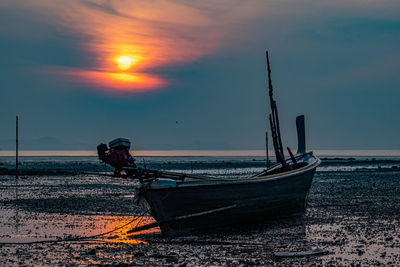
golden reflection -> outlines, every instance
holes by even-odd
[[[159,228],[154,228],[146,230],[141,231],[133,234],[126,233],[131,229],[135,227],[142,226],[156,221],[150,217],[139,217],[135,222],[128,226],[122,228],[114,232],[110,233],[104,241],[108,243],[113,243],[136,244],[148,244],[147,242],[139,239],[135,238],[135,236],[146,234],[155,233],[159,233],[161,232]],[[106,231],[109,230],[116,229],[128,223],[131,219],[124,217],[116,217],[115,220],[106,225]]]

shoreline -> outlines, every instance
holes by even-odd
[[[265,157],[265,150],[135,150],[131,151],[135,156],[146,157],[226,157]],[[314,154],[320,157],[400,157],[400,150],[313,150]],[[97,151],[93,150],[19,150],[20,157],[97,157]],[[10,157],[15,156],[15,150],[0,150],[0,157]],[[269,149],[269,155],[273,158],[274,151]]]

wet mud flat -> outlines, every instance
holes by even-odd
[[[137,225],[152,222],[146,214],[135,220],[135,216],[141,215],[142,211],[133,205],[133,191],[135,181],[92,174],[52,175],[26,175],[16,183],[12,175],[0,175],[0,257],[4,266],[21,265],[120,265],[171,266],[270,265],[288,266],[301,265],[352,265],[371,266],[385,265],[400,266],[400,173],[394,168],[381,169],[371,168],[346,171],[318,171],[315,176],[308,199],[308,207],[304,216],[269,222],[264,224],[227,230],[210,234],[170,238],[163,237],[158,229],[128,236],[127,231]],[[53,242],[47,240],[74,239],[105,233],[121,227],[132,221],[129,225],[108,234],[81,240]],[[27,244],[12,244],[31,241],[39,243]]]

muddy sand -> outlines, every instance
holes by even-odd
[[[151,222],[151,218],[146,215],[127,226],[108,234],[86,239],[57,242],[47,242],[48,240],[71,239],[102,234],[123,226],[132,220],[142,212],[133,205],[133,191],[134,181],[93,174],[84,174],[80,171],[66,173],[64,169],[47,174],[29,170],[19,179],[17,188],[15,177],[6,172],[0,175],[0,256],[2,266],[25,265],[112,265],[179,266],[264,265],[293,266],[322,265],[400,266],[400,173],[398,168],[348,168],[337,168],[336,163],[318,169],[312,185],[308,200],[308,207],[304,216],[271,222],[259,225],[199,236],[188,236],[168,239],[163,237],[158,228],[135,235],[127,235],[127,231],[135,226]],[[104,169],[95,163],[85,163],[81,170],[89,168],[95,173]],[[221,162],[218,174],[226,166]],[[235,167],[230,166],[229,174],[234,173]],[[32,244],[15,244],[15,243],[38,242]],[[253,162],[251,168],[258,168],[257,164]]]

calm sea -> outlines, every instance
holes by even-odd
[[[137,166],[153,169],[165,170],[203,175],[222,176],[245,176],[259,172],[265,169],[266,161],[265,151],[261,150],[148,150],[146,151],[134,151],[133,154],[136,159]],[[317,150],[313,153],[322,159],[322,163],[317,170],[318,172],[345,171],[371,171],[394,170],[396,171],[400,169],[400,150]],[[75,171],[88,172],[111,171],[111,167],[107,167],[98,160],[96,151],[20,151],[19,165],[21,170],[27,170],[46,173],[46,171]],[[0,168],[11,170],[15,168],[15,151],[0,151]],[[273,152],[269,152],[271,161],[274,161]]]
[[[155,157],[201,157],[265,157],[266,153],[265,150],[140,150],[132,152],[135,156],[146,157],[144,156]],[[320,157],[400,157],[400,150],[314,150],[314,154]],[[23,157],[25,156],[30,157],[42,156],[47,157],[57,156],[66,157],[70,156],[75,157],[86,157],[97,156],[97,152],[93,150],[37,150],[26,150],[24,151],[19,151],[19,155]],[[15,156],[15,151],[0,151],[0,157],[6,157]],[[269,155],[273,155],[273,151],[269,151]]]

